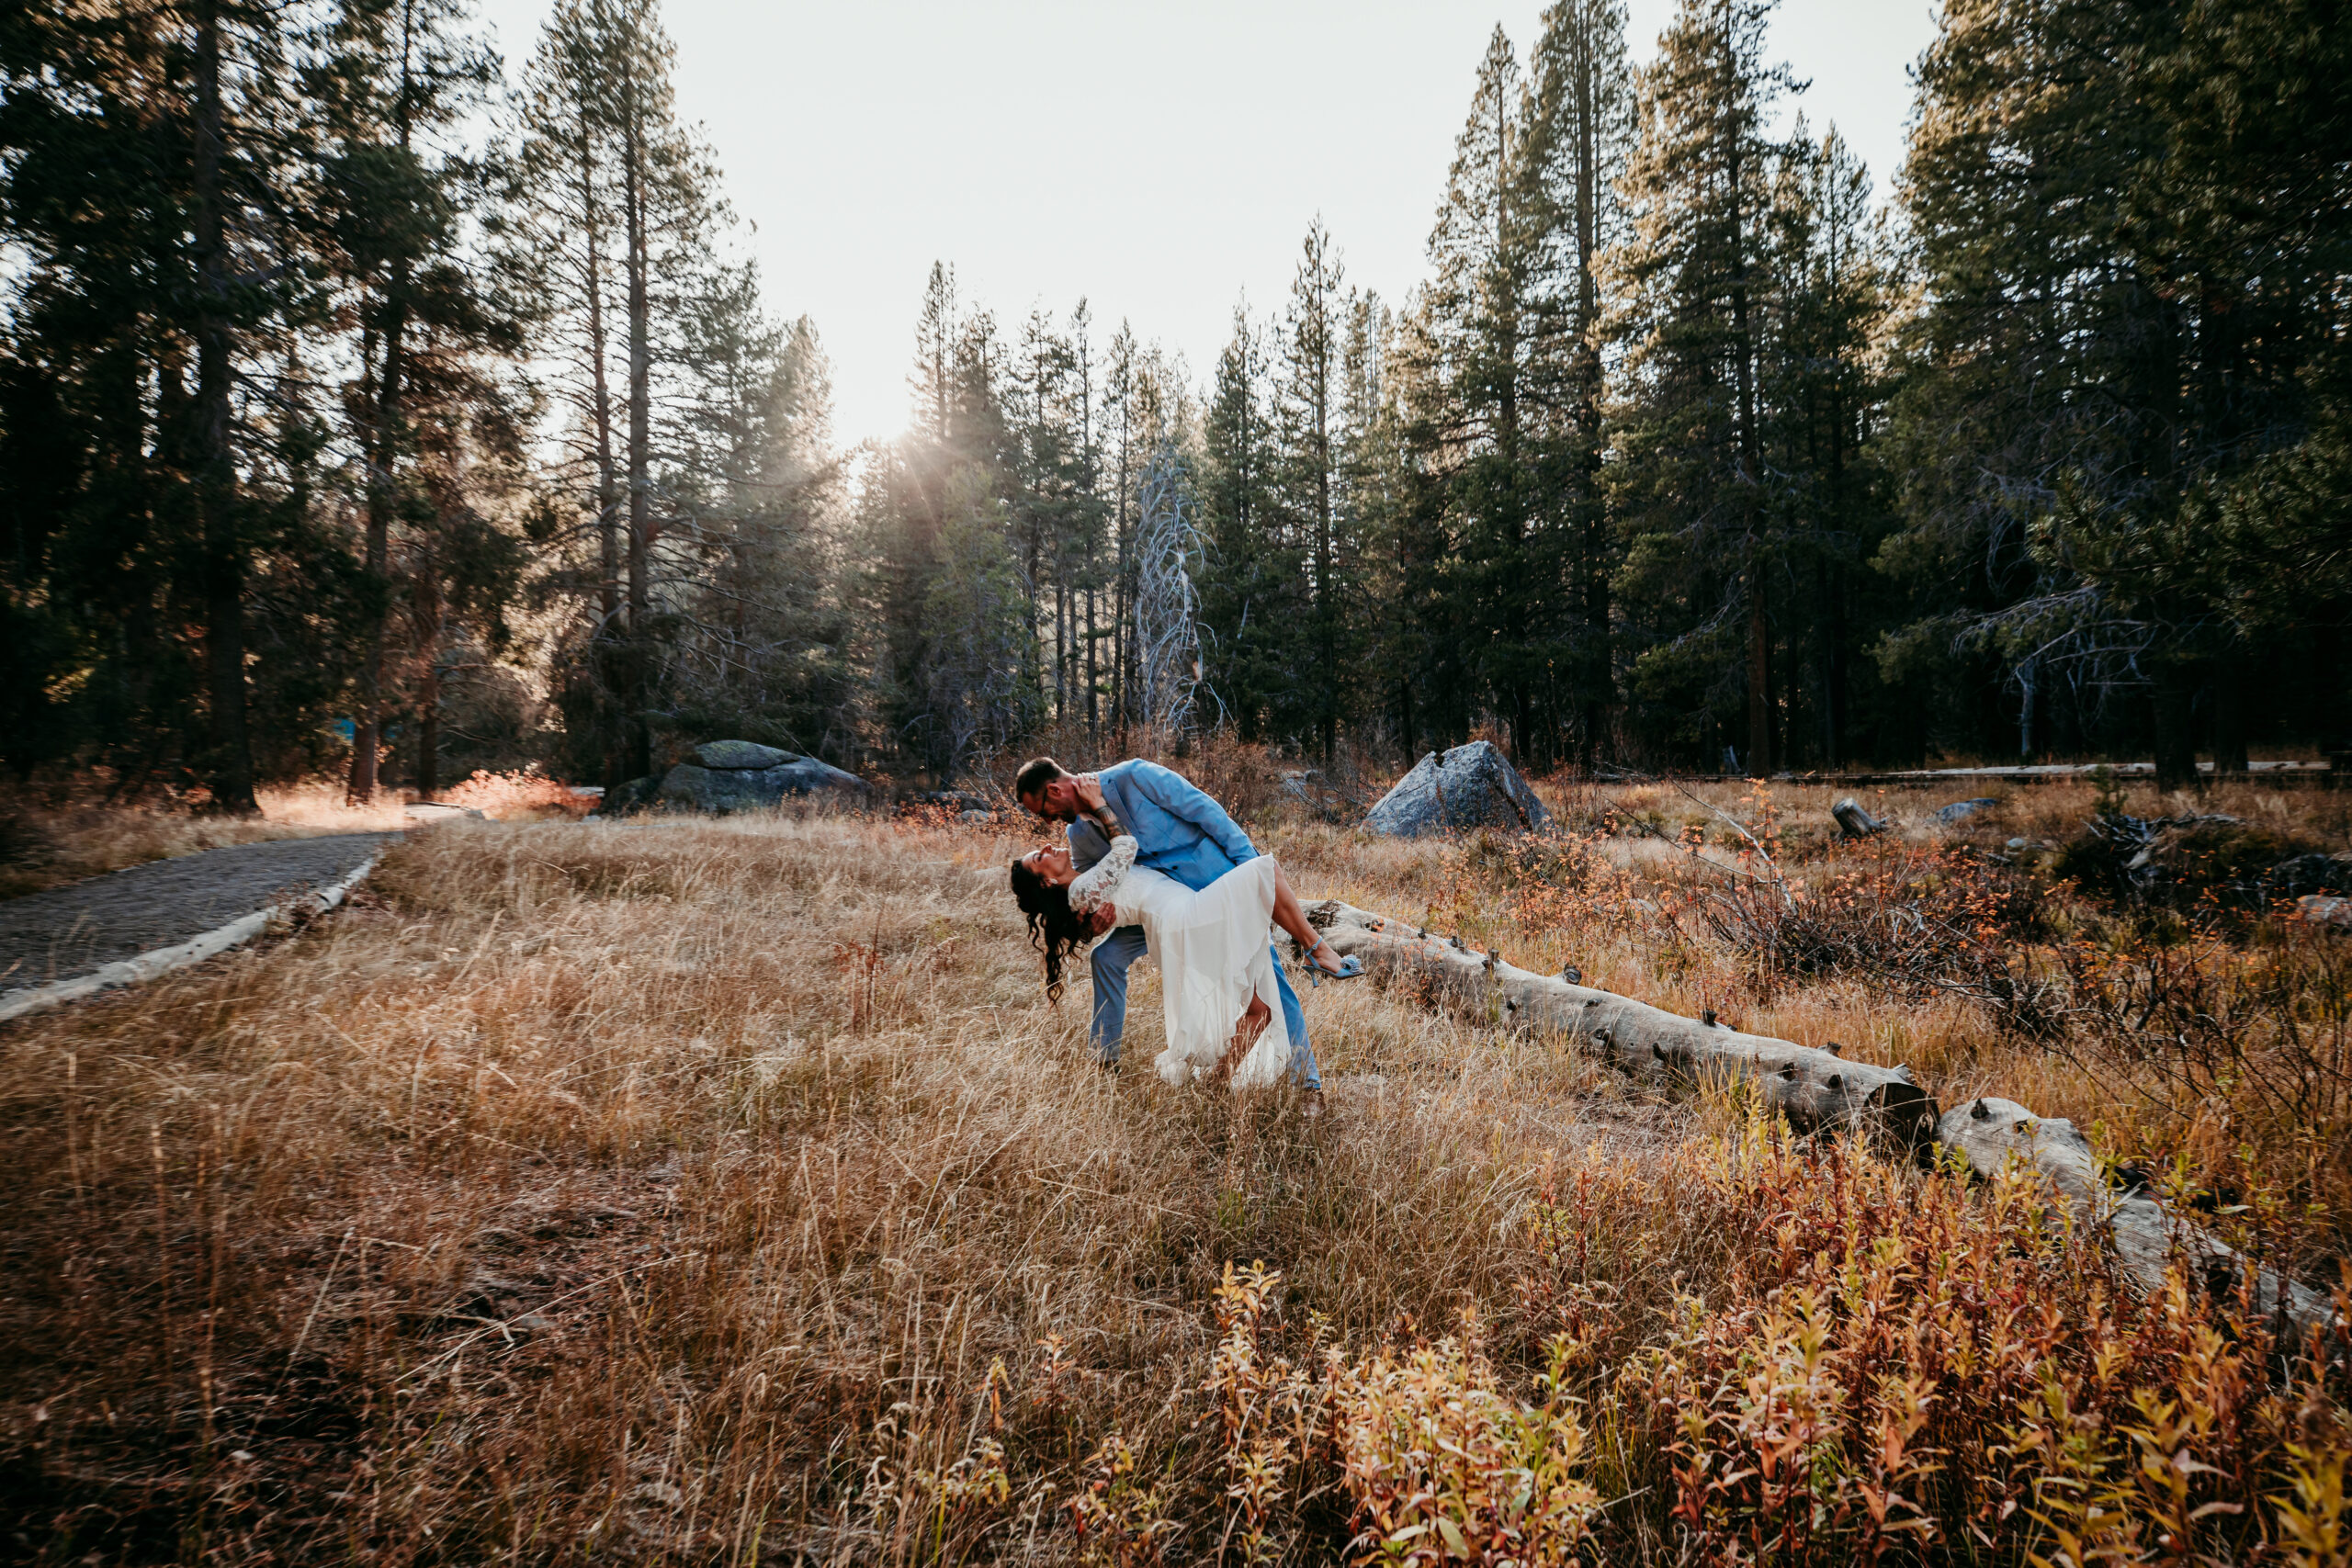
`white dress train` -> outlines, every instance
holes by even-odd
[[[1154,1064],[1163,1079],[1179,1086],[1208,1075],[1222,1058],[1253,993],[1272,1015],[1251,1049],[1231,1076],[1234,1089],[1272,1085],[1288,1065],[1291,1052],[1270,945],[1276,863],[1262,854],[1230,870],[1198,893],[1159,872],[1133,866],[1137,843],[1130,834],[1118,836],[1102,860],[1073,881],[1069,891],[1072,908],[1081,913],[1109,904],[1119,925],[1140,925],[1161,972],[1167,1044]]]

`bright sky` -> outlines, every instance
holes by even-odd
[[[1307,222],[1320,212],[1354,282],[1397,300],[1422,274],[1424,243],[1488,34],[1498,21],[1522,54],[1537,32],[1538,0],[1189,0],[1175,6],[1104,0],[665,0],[666,23],[677,44],[678,104],[713,143],[775,313],[811,315],[834,363],[839,438],[892,435],[905,424],[916,309],[933,260],[955,265],[962,296],[1012,326],[1035,306],[1061,316],[1085,296],[1102,339],[1123,320],[1185,356],[1196,383],[1210,373],[1240,296],[1260,314],[1282,303]],[[1900,156],[1912,93],[1906,71],[1934,37],[1932,0],[1781,0],[1771,47],[1812,86],[1797,102],[1816,132],[1832,120],[1867,164],[1882,200]],[[484,0],[514,78],[548,9],[548,0]],[[1648,59],[1674,0],[1629,0],[1633,57]]]

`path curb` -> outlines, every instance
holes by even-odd
[[[315,888],[293,900],[259,909],[181,943],[158,948],[105,965],[90,973],[40,987],[20,988],[0,995],[0,1023],[59,1006],[112,988],[143,982],[203,961],[246,942],[266,931],[273,919],[308,908],[322,912],[333,909],[380,862],[380,852],[370,856],[339,881]]]

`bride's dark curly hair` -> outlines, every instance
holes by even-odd
[[[1064,989],[1063,971],[1069,955],[1088,944],[1092,933],[1069,905],[1067,886],[1052,886],[1018,858],[1011,866],[1011,886],[1018,906],[1026,917],[1032,943],[1043,953],[1048,998],[1057,1002]]]

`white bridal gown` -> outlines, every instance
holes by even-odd
[[[1230,1080],[1236,1089],[1273,1084],[1287,1066],[1291,1052],[1269,941],[1276,863],[1262,854],[1229,871],[1197,893],[1158,871],[1133,866],[1137,840],[1121,834],[1102,860],[1070,884],[1070,905],[1080,912],[1107,904],[1114,908],[1117,925],[1140,925],[1161,972],[1167,1046],[1156,1059],[1157,1070],[1170,1083],[1181,1085],[1208,1075],[1222,1058],[1253,993],[1266,1004],[1272,1017]]]

